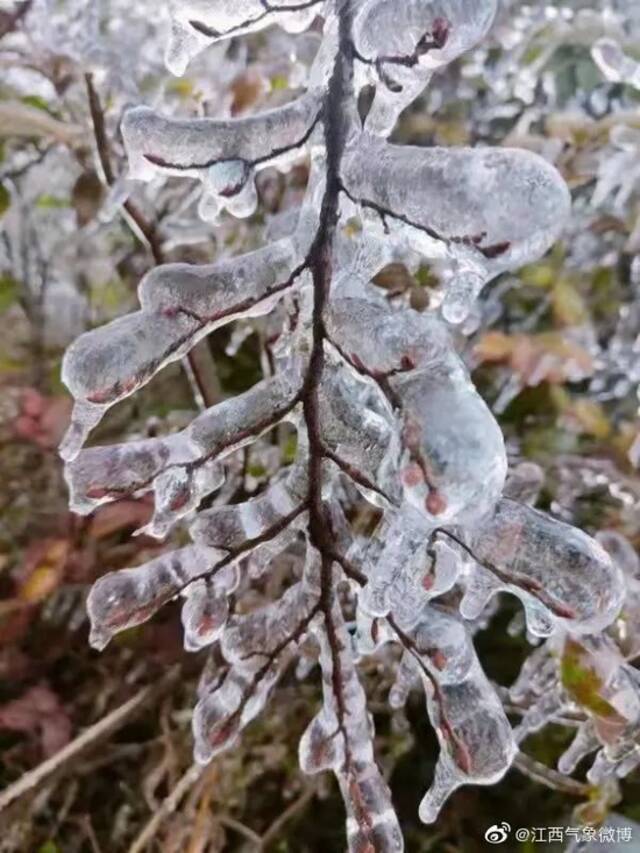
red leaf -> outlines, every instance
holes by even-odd
[[[20,697],[0,707],[0,727],[15,732],[37,737],[45,757],[49,757],[69,742],[71,735],[71,722],[57,695],[45,684],[32,686]]]

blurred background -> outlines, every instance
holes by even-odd
[[[146,271],[161,261],[207,262],[257,246],[281,231],[304,193],[308,168],[303,161],[285,174],[269,169],[258,175],[259,211],[242,222],[226,216],[215,229],[197,217],[199,185],[172,179],[143,184],[128,182],[119,126],[124,109],[142,102],[179,115],[241,116],[285,102],[300,84],[318,45],[318,28],[295,38],[275,29],[208,49],[194,61],[183,78],[171,77],[162,64],[168,15],[159,0],[0,0],[0,789],[0,851],[55,853],[141,851],[340,851],[344,849],[342,804],[332,780],[303,778],[297,763],[297,741],[319,702],[319,685],[288,675],[275,693],[270,711],[249,727],[239,747],[199,773],[192,769],[190,718],[196,686],[207,655],[184,653],[177,606],[168,605],[147,625],[120,635],[101,655],[89,649],[84,601],[91,582],[108,571],[144,562],[168,546],[133,533],[150,515],[147,501],[118,501],[84,518],[71,516],[57,446],[66,425],[71,404],[59,377],[62,351],[79,333],[135,308],[137,282]],[[640,59],[640,4],[635,0],[558,0],[548,4],[505,1],[488,42],[447,69],[402,118],[395,139],[421,145],[492,144],[530,148],[557,164],[574,194],[573,216],[563,240],[541,262],[495,281],[465,328],[460,344],[479,389],[496,414],[507,438],[510,460],[537,483],[538,505],[590,532],[615,530],[635,549],[640,543],[640,427],[637,390],[640,379],[640,80],[620,80],[594,59],[592,46],[601,36],[614,37],[630,57]],[[437,746],[420,697],[393,713],[385,701],[394,673],[379,659],[364,665],[381,764],[388,774],[410,851],[456,853],[488,849],[483,833],[493,823],[546,827],[615,812],[624,826],[640,822],[640,777],[637,772],[607,793],[550,773],[573,734],[566,726],[547,726],[523,745],[527,757],[494,788],[463,788],[451,799],[435,828],[419,825],[416,808],[433,772]],[[268,321],[246,321],[215,333],[197,348],[191,364],[166,367],[144,390],[112,409],[94,438],[99,444],[186,427],[199,407],[247,389],[261,377],[267,355]],[[504,596],[475,638],[488,677],[505,687],[512,684],[531,649],[523,635],[519,604]],[[393,265],[375,283],[421,310],[438,305],[442,295],[437,270]],[[292,452],[285,436],[273,445],[261,440],[242,461],[242,489],[255,495]],[[255,602],[271,598],[285,581],[276,569],[251,594]],[[640,652],[640,630],[628,636],[630,660]],[[544,845],[513,841],[500,848],[525,852]],[[640,850],[640,826],[634,842],[620,849]]]

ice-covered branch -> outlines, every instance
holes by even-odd
[[[636,762],[637,694],[626,661],[615,659],[616,679],[600,678],[594,699],[576,681],[576,672],[608,657],[587,638],[614,622],[625,593],[620,570],[601,546],[582,532],[506,496],[507,452],[500,428],[457,351],[461,323],[490,279],[541,257],[558,238],[570,211],[570,193],[555,167],[531,152],[507,148],[440,148],[389,144],[386,139],[399,116],[436,72],[486,36],[496,12],[496,0],[171,0],[172,34],[168,54],[170,68],[182,74],[190,57],[209,44],[277,24],[299,32],[323,15],[323,37],[303,94],[272,110],[237,119],[173,118],[142,106],[126,112],[122,128],[132,176],[140,178],[193,177],[205,185],[201,213],[213,220],[223,211],[246,217],[256,207],[255,173],[270,165],[287,169],[296,159],[310,155],[308,190],[286,238],[204,267],[169,263],[150,272],[139,285],[140,310],[82,336],[67,351],[62,374],[77,403],[63,450],[73,509],[86,514],[102,503],[153,491],[155,508],[147,532],[162,538],[182,521],[193,543],[137,567],[104,575],[88,597],[93,643],[102,648],[117,631],[147,620],[168,600],[181,595],[185,646],[192,651],[218,642],[225,663],[203,680],[194,717],[196,756],[202,763],[236,742],[243,728],[262,711],[278,681],[305,643],[318,648],[324,702],[301,739],[300,758],[304,771],[333,770],[345,800],[350,851],[400,851],[403,845],[388,786],[374,758],[373,727],[358,669],[360,658],[394,642],[402,653],[390,703],[399,707],[413,688],[421,685],[441,749],[433,783],[420,808],[421,819],[431,823],[448,797],[462,784],[493,784],[507,772],[522,738],[549,717],[583,705],[577,739],[560,769],[602,744],[591,776],[624,772]],[[180,432],[108,446],[80,449],[104,413],[221,325],[269,316],[269,358],[262,381],[200,414]],[[521,680],[546,685],[561,652],[562,690],[512,694],[524,718],[516,734],[473,649],[474,622],[498,590],[521,598],[530,634],[549,639]],[[202,501],[221,487],[234,454],[284,422],[296,429],[295,457],[253,495],[242,489]],[[442,311],[414,311],[401,299],[387,299],[371,282],[388,263],[417,257],[443,264],[450,274]],[[230,614],[229,596],[238,597],[284,553],[289,561],[288,587],[276,602]],[[372,506],[375,519],[368,536],[352,531],[348,522],[364,502]],[[369,84],[375,87],[372,106],[361,122],[357,97]]]
[[[445,318],[453,323],[462,322],[485,283],[501,272],[524,265],[543,254],[558,237],[568,215],[570,200],[566,185],[556,170],[540,157],[529,152],[514,149],[414,148],[391,145],[380,139],[366,134],[353,142],[345,156],[341,176],[345,193],[365,214],[370,236],[405,251],[411,249],[428,258],[447,258],[456,263],[457,271],[449,286],[444,309]]]
[[[203,118],[181,120],[164,117],[146,107],[134,108],[125,114],[122,129],[132,179],[150,180],[158,172],[166,174],[199,178],[205,187],[200,210],[203,217],[215,221],[220,211],[226,209],[235,216],[246,217],[255,210],[257,199],[253,178],[258,171],[272,165],[287,166],[302,154],[321,118],[321,101],[316,93],[310,93],[286,105],[258,115],[229,121]]]
[[[254,32],[276,24],[293,33],[301,32],[309,26],[316,16],[323,13],[326,0],[169,0],[172,19],[172,31],[166,54],[167,67],[176,75],[183,74],[192,58],[206,46],[221,40]]]
[[[406,0],[400,4],[393,0],[369,0],[361,5],[355,18],[353,32],[356,77],[358,89],[370,83],[376,87],[374,100],[366,120],[367,130],[385,137],[391,132],[400,113],[419,96],[436,70],[443,67],[474,46],[485,36],[493,20],[497,6],[496,0],[454,0],[450,2],[435,0]]]

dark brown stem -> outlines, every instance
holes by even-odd
[[[112,163],[111,148],[106,130],[105,117],[99,95],[94,85],[92,72],[87,72],[84,76],[97,151],[106,184],[110,187],[116,183],[116,177]],[[124,209],[135,226],[133,233],[139,240],[139,231],[144,239],[142,242],[146,244],[156,265],[165,263],[161,237],[154,223],[149,221],[135,203],[128,199],[123,204]],[[199,395],[205,407],[210,407],[219,399],[217,388],[204,381],[200,367],[191,351],[186,358]]]
[[[391,504],[393,503],[390,497],[386,494],[362,472],[354,466],[342,458],[331,449],[325,447],[324,452],[325,457],[332,461],[339,468],[351,479],[365,489],[377,494]]]
[[[16,9],[12,12],[0,12],[0,38],[14,31],[24,19],[33,4],[33,0],[26,0],[17,4]]]
[[[350,750],[345,723],[347,711],[340,661],[341,648],[333,612],[335,597],[333,582],[332,534],[322,499],[323,465],[326,453],[322,435],[319,393],[325,362],[325,343],[326,335],[324,316],[332,280],[334,238],[338,221],[341,185],[339,176],[348,130],[348,113],[345,107],[346,100],[352,93],[352,55],[349,49],[352,19],[351,0],[344,0],[339,10],[339,45],[322,112],[323,116],[326,156],[326,184],[320,211],[318,228],[308,256],[308,264],[313,284],[312,347],[308,370],[301,397],[309,445],[309,531],[311,544],[320,552],[321,563],[320,606],[324,617],[325,629],[332,662],[331,678],[339,730],[344,740],[346,770],[350,763]]]

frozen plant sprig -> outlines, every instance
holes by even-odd
[[[449,326],[461,324],[485,284],[498,274],[535,260],[554,243],[569,212],[569,192],[556,170],[538,156],[521,150],[417,148],[385,141],[401,112],[439,69],[485,37],[495,13],[495,0],[333,0],[295,3],[260,0],[174,0],[170,68],[182,72],[192,55],[209,42],[276,24],[300,31],[318,14],[324,15],[324,36],[304,94],[278,109],[235,121],[167,118],[148,108],[134,108],[124,117],[123,134],[133,176],[185,175],[203,182],[202,215],[215,220],[224,211],[244,217],[256,207],[255,174],[268,165],[285,168],[307,151],[312,161],[308,188],[293,234],[248,254],[200,267],[174,263],[153,269],[139,285],[140,310],[80,337],[66,353],[62,376],[76,399],[72,423],[62,447],[73,508],[86,514],[102,503],[153,491],[155,512],[146,532],[162,539],[179,521],[187,519],[193,544],[144,565],[106,575],[95,584],[88,601],[93,644],[102,649],[116,632],[145,621],[167,601],[181,594],[186,647],[193,650],[218,642],[227,666],[203,679],[193,721],[197,760],[204,763],[236,742],[243,728],[262,711],[280,677],[307,641],[317,645],[324,701],[300,742],[300,762],[305,772],[334,771],[346,803],[349,846],[352,851],[401,851],[403,843],[387,785],[374,759],[372,722],[358,673],[358,660],[390,643],[403,654],[390,700],[398,708],[415,685],[422,686],[441,750],[433,784],[420,805],[421,819],[431,823],[450,794],[462,784],[494,784],[510,768],[517,744],[497,694],[481,669],[467,625],[500,589],[521,597],[532,635],[591,634],[613,621],[621,604],[623,580],[605,550],[585,534],[503,496],[508,463],[501,431],[453,347]],[[273,373],[249,390],[202,413],[183,432],[111,446],[80,449],[109,406],[130,395],[220,325],[269,314],[280,327],[273,348]],[[225,483],[225,460],[286,420],[298,431],[297,457],[260,495],[243,503],[199,506]],[[412,254],[446,263],[451,273],[441,314],[390,307],[370,281],[390,261]],[[285,550],[297,555],[303,542],[306,556],[282,598],[249,614],[230,614],[228,600],[247,574],[256,578]],[[351,531],[345,512],[353,490],[380,511],[380,524],[368,539]],[[360,90],[374,85],[373,104],[363,122],[356,107]],[[446,594],[456,586],[462,593],[459,614]]]

